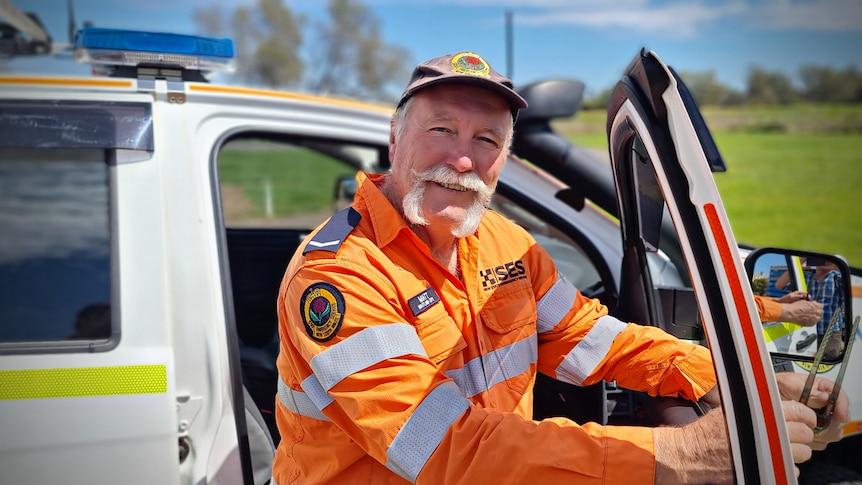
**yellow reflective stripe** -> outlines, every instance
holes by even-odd
[[[764,328],[764,333],[767,342],[783,337],[803,327],[802,326],[791,322],[785,322]],[[805,280],[801,258],[797,256],[792,256],[791,261],[794,271],[792,273],[799,289],[807,292],[807,288]]]
[[[167,366],[163,365],[141,365],[71,368],[8,370],[0,370],[0,400],[40,399],[49,398],[165,393],[167,389]]]
[[[769,342],[789,334],[803,327],[802,326],[791,322],[783,322],[764,328],[764,333],[767,342]]]
[[[804,276],[804,271],[802,263],[801,258],[797,256],[793,256],[792,259],[795,271],[794,275],[799,289],[803,291],[807,292],[807,287],[806,280]]]

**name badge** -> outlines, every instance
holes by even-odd
[[[419,294],[409,299],[408,303],[414,316],[418,316],[433,305],[441,301],[433,286],[425,290]]]

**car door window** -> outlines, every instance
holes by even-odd
[[[220,152],[218,158],[219,179],[225,226],[229,228],[313,228],[340,209],[351,203],[356,187],[354,180],[358,168],[377,164],[378,149],[346,143],[323,141],[278,141],[256,138],[241,138],[226,144]]]
[[[110,176],[104,150],[88,149],[0,148],[0,221],[4,234],[0,241],[0,345],[13,346],[26,342],[60,342],[72,340],[107,340],[112,335],[111,288]]]

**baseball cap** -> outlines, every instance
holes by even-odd
[[[410,80],[398,103],[399,107],[408,99],[422,89],[442,83],[458,83],[469,84],[491,90],[502,96],[509,105],[514,118],[519,110],[527,107],[527,102],[514,90],[512,81],[496,72],[480,55],[470,52],[460,52],[434,58],[419,64],[414,70]]]

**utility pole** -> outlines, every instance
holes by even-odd
[[[505,12],[505,34],[506,56],[506,77],[512,80],[513,74],[513,14],[511,8]]]

